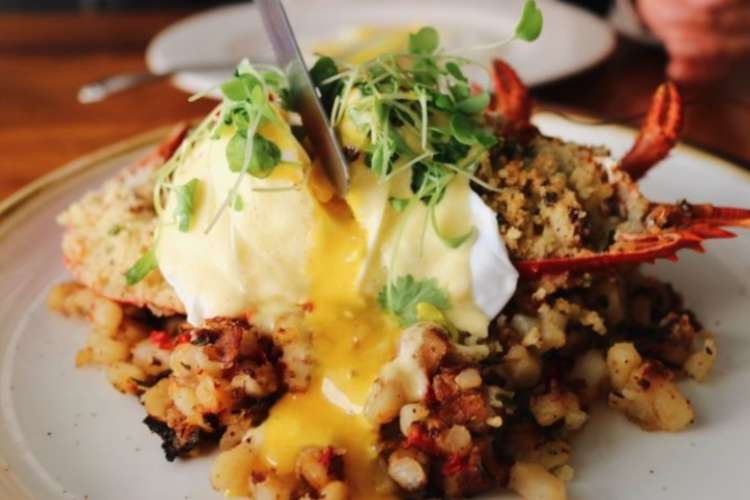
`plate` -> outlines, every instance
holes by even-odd
[[[84,344],[87,325],[48,313],[45,302],[49,285],[68,278],[59,249],[61,232],[53,217],[68,204],[143,153],[166,132],[162,129],[100,151],[35,183],[0,206],[0,354],[0,499],[73,500],[205,500],[222,498],[211,490],[208,477],[212,457],[167,463],[162,456],[159,439],[140,422],[145,414],[135,398],[121,395],[110,387],[102,370],[74,368],[74,354]],[[715,372],[706,384],[681,384],[696,408],[698,422],[687,431],[679,434],[645,433],[618,414],[594,407],[590,422],[573,442],[576,477],[570,484],[571,498],[583,500],[653,498],[679,500],[703,500],[707,498],[745,498],[750,487],[746,466],[746,450],[750,449],[750,399],[744,396],[750,384],[750,307],[750,233],[742,231],[736,240],[708,242],[706,255],[683,251],[678,263],[664,262],[646,270],[673,282],[705,325],[718,334],[719,356]],[[643,189],[651,198],[666,201],[682,199],[732,205],[750,205],[750,175],[731,164],[682,144],[644,180]],[[541,114],[534,119],[543,132],[581,142],[608,145],[618,157],[631,145],[635,132],[620,127],[594,127],[572,123],[553,115]]]
[[[284,2],[303,51],[312,60],[312,53],[326,43],[351,34],[353,30],[365,27],[382,29],[399,28],[413,29],[425,25],[435,26],[440,31],[445,48],[472,47],[505,39],[512,34],[523,6],[523,0],[465,0],[460,2],[437,0],[361,0],[355,3],[336,0],[294,0]],[[528,85],[538,85],[568,76],[601,62],[613,51],[616,39],[612,28],[601,19],[585,11],[557,1],[541,0],[539,4],[545,15],[545,26],[539,39],[533,43],[517,42],[499,50],[472,52],[466,55],[486,64],[493,57],[502,57],[509,61]],[[147,64],[152,71],[160,73],[176,68],[223,63],[234,64],[246,56],[252,61],[268,62],[268,55],[272,53],[256,7],[248,3],[213,9],[184,19],[165,29],[153,39],[146,52]],[[210,71],[180,73],[173,79],[176,85],[190,93],[201,92],[216,86],[228,76],[229,72]]]

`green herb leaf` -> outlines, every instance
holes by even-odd
[[[448,111],[453,109],[453,101],[448,95],[444,94],[436,94],[433,99],[435,107],[441,110]]]
[[[462,101],[470,97],[471,93],[470,89],[468,85],[464,83],[460,83],[451,86],[450,90],[453,97],[457,102]]]
[[[233,209],[236,211],[241,211],[244,207],[244,202],[242,197],[238,194],[235,197],[233,205]]]
[[[515,37],[524,41],[531,42],[537,39],[541,33],[543,26],[543,16],[541,11],[534,0],[527,0],[524,6],[523,12],[515,31]]]
[[[397,212],[403,212],[409,203],[410,202],[410,198],[389,197],[388,201],[391,207]]]
[[[175,217],[177,221],[179,230],[186,233],[189,229],[193,211],[196,191],[200,181],[195,178],[183,185],[175,187],[175,192],[177,203],[175,210]]]
[[[490,100],[489,92],[483,91],[483,92],[469,97],[457,103],[456,108],[460,111],[467,114],[475,114],[480,113],[488,107]]]
[[[455,114],[451,119],[450,124],[450,128],[453,135],[460,143],[467,145],[473,145],[479,143],[477,136],[477,128],[474,122],[468,117],[462,114]]]
[[[131,286],[141,281],[152,271],[158,267],[156,256],[154,249],[152,248],[145,254],[129,269],[127,271],[125,275],[127,285]]]
[[[430,215],[431,223],[436,235],[440,238],[443,243],[450,248],[454,249],[459,247],[475,235],[475,228],[471,227],[465,234],[453,237],[444,234],[440,229],[438,225],[435,206],[434,205],[430,207]]]
[[[250,98],[252,91],[256,88],[260,88],[260,83],[253,75],[244,73],[237,76],[223,83],[221,87],[222,93],[225,97],[233,101],[242,101]]]
[[[450,306],[449,298],[446,292],[442,290],[434,279],[415,280],[412,275],[406,275],[396,279],[393,283],[385,286],[379,294],[378,301],[383,309],[397,316],[402,326],[410,326],[418,321],[417,305],[421,303],[428,303],[441,310],[447,310]]]
[[[277,145],[257,133],[253,138],[252,155],[247,167],[247,172],[256,177],[260,178],[267,177],[281,160],[281,153]],[[229,142],[226,149],[226,155],[230,170],[233,172],[240,172],[245,164],[245,155],[247,143],[246,137],[239,133],[236,133]]]
[[[460,69],[459,65],[454,62],[449,62],[445,64],[445,68],[451,76],[458,80],[463,82],[467,82],[468,80]]]
[[[409,52],[413,54],[423,54],[428,55],[433,53],[437,50],[439,43],[439,36],[436,30],[431,27],[422,27],[417,33],[409,35]]]
[[[313,82],[319,90],[321,95],[321,101],[326,111],[330,114],[335,99],[341,90],[342,85],[340,80],[335,81],[323,84],[324,81],[337,75],[339,71],[334,60],[329,57],[320,57],[310,70],[310,75]]]

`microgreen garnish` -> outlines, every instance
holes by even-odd
[[[248,163],[245,158],[247,148],[247,138],[238,133],[233,136],[227,146],[226,155],[229,165],[230,170],[234,172],[242,172],[244,167],[249,174],[259,178],[267,177],[273,170],[276,165],[280,162],[281,157],[281,153],[277,145],[257,133],[254,138],[254,143],[251,149],[252,155]]]
[[[244,207],[244,202],[242,197],[238,194],[235,198],[233,205],[233,209],[236,211],[241,211]]]
[[[245,173],[257,178],[268,177],[281,161],[281,152],[276,144],[259,133],[259,129],[268,123],[273,123],[292,135],[292,131],[287,122],[280,118],[272,103],[279,98],[283,107],[288,106],[288,86],[284,75],[279,69],[257,70],[245,60],[238,65],[233,78],[225,82],[219,87],[223,97],[222,102],[183,143],[176,153],[158,173],[154,194],[154,205],[158,216],[164,211],[164,201],[170,192],[179,189],[170,182],[171,177],[181,161],[200,139],[208,135],[213,139],[219,139],[227,133],[232,133],[225,153],[230,170],[238,174],[235,182],[206,229],[206,234],[210,231],[230,204],[236,210],[241,210],[242,203],[238,201],[238,191]],[[176,212],[181,213],[179,206]]]
[[[196,191],[200,182],[199,180],[194,178],[185,184],[174,188],[177,202],[175,210],[175,217],[178,227],[181,232],[186,232],[189,230],[195,202]]]
[[[431,54],[437,50],[439,43],[439,36],[436,30],[431,27],[423,27],[416,33],[409,35],[409,52],[412,54]]]
[[[141,281],[152,271],[158,267],[158,264],[155,252],[153,248],[152,248],[136,261],[136,263],[129,269],[128,269],[125,275],[127,285],[131,286]]]
[[[426,204],[432,210],[442,199],[447,186],[456,175],[463,174],[472,177],[477,166],[497,140],[483,113],[490,101],[488,92],[473,92],[462,68],[468,62],[462,58],[443,54],[439,50],[439,36],[434,28],[426,27],[409,36],[407,52],[400,54],[385,54],[361,65],[341,70],[331,58],[322,58],[312,69],[321,94],[330,102],[332,124],[337,125],[348,119],[369,138],[364,148],[366,165],[383,180],[405,171],[411,172],[412,198]],[[436,228],[436,233],[451,248],[469,237],[448,238]],[[389,203],[394,210],[402,212],[409,202],[408,198]]]
[[[389,197],[388,201],[391,207],[397,212],[403,212],[408,205],[410,200],[407,198]]]
[[[529,42],[536,40],[541,33],[543,26],[543,17],[541,11],[533,0],[527,0],[524,6],[521,18],[515,29],[515,38]]]
[[[321,101],[326,111],[330,113],[333,107],[334,102],[341,90],[342,86],[340,80],[329,81],[329,79],[334,78],[338,72],[336,64],[333,59],[326,57],[320,57],[310,70],[310,75],[312,80],[320,92]]]
[[[526,0],[519,21],[516,26],[512,35],[505,39],[494,43],[467,48],[458,50],[462,52],[469,50],[486,50],[495,49],[509,44],[516,40],[520,40],[528,42],[533,42],[540,36],[543,26],[543,16],[541,11],[537,5],[535,0]]]
[[[382,289],[378,296],[379,303],[383,309],[395,315],[399,320],[402,326],[408,326],[418,322],[417,306],[422,303],[430,304],[440,310],[446,310],[451,306],[447,293],[441,289],[434,279],[416,280],[411,274],[400,277]]]

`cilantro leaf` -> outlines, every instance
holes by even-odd
[[[131,286],[141,281],[152,271],[158,267],[156,256],[154,249],[152,248],[137,261],[132,267],[128,269],[125,275],[127,285]]]
[[[413,54],[423,54],[428,55],[434,53],[438,47],[439,43],[439,36],[436,30],[431,27],[423,27],[416,33],[409,35],[409,52]]]
[[[536,4],[535,0],[526,0],[521,18],[515,29],[515,38],[530,42],[531,42],[537,39],[541,33],[543,26],[543,18],[542,13]]]
[[[186,233],[189,229],[195,202],[195,196],[197,188],[200,182],[198,179],[194,178],[184,185],[175,187],[175,193],[177,201],[177,205],[175,209],[175,215],[178,225],[179,230]]]
[[[259,134],[255,134],[253,141],[251,157],[246,170],[252,175],[259,178],[267,177],[281,160],[281,153],[277,145]],[[238,132],[232,138],[229,142],[226,149],[226,155],[230,170],[233,172],[241,172],[245,163],[245,155],[247,144],[247,140],[245,136]]]
[[[378,301],[383,309],[397,316],[402,326],[408,326],[418,322],[417,306],[421,303],[428,303],[441,310],[447,310],[450,306],[449,298],[446,292],[442,290],[434,279],[415,280],[413,276],[409,274],[398,278],[392,283],[384,287],[378,295]]]

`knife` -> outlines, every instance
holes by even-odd
[[[286,73],[290,87],[290,103],[292,108],[299,113],[307,134],[311,140],[311,144],[319,158],[325,172],[338,194],[343,197],[347,192],[349,184],[349,176],[347,164],[335,134],[330,124],[307,69],[281,0],[257,0],[265,28],[268,33],[280,67]]]

